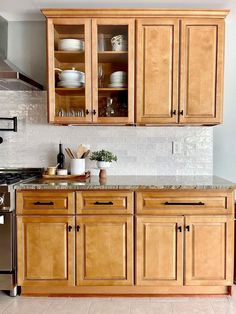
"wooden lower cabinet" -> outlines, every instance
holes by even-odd
[[[69,286],[74,285],[74,246],[75,240],[74,225],[75,227],[74,217],[59,216],[55,217],[45,216],[17,216],[17,223],[18,255],[18,285],[27,286]]]
[[[108,215],[106,216],[77,216],[77,229],[79,226],[79,230],[77,233],[77,246],[76,250],[77,262],[77,285],[87,286],[90,285],[94,286],[105,285],[110,286],[133,285],[133,216],[122,216]]]
[[[234,249],[233,242],[233,219],[226,216],[210,216],[204,217],[200,216],[191,216],[186,218],[185,223],[186,227],[185,238],[185,251],[186,255],[185,272],[185,285],[195,285],[199,286],[206,285],[210,286],[213,285],[233,285],[233,255],[232,253]]]
[[[184,217],[136,217],[136,226],[137,230],[136,235],[136,247],[137,251],[136,260],[136,281],[137,285],[165,285],[169,286],[176,285],[183,286],[183,231]]]

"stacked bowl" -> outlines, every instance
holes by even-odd
[[[62,51],[84,51],[84,41],[79,39],[60,39],[58,45],[58,49]]]
[[[117,72],[113,72],[110,76],[110,82],[109,87],[113,88],[126,87],[127,85],[127,73],[124,71],[115,71]]]
[[[70,69],[72,70],[62,70],[58,68],[54,69],[60,72],[59,76],[59,80],[60,80],[57,84],[58,87],[71,88],[78,88],[84,86],[85,80],[85,73],[77,70],[75,70],[75,68]]]

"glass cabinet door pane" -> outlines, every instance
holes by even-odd
[[[63,123],[70,123],[91,122],[91,116],[91,60],[91,20],[87,19],[83,19],[79,21],[75,19],[67,20],[59,19],[54,22],[54,33],[53,52],[54,62],[51,75],[54,75],[53,86],[50,87],[55,91],[54,96],[54,122]],[[52,106],[50,108],[52,111]]]
[[[134,52],[133,54],[134,46],[134,21],[131,19],[117,20],[113,19],[111,20],[107,19],[105,20],[97,20],[93,21],[93,31],[95,31],[95,45],[93,53],[93,68],[95,77],[93,81],[94,87],[94,98],[93,107],[97,108],[95,120],[102,123],[133,123],[133,90]]]

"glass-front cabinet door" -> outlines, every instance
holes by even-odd
[[[134,19],[122,18],[116,19],[105,18],[103,19],[92,19],[92,75],[93,97],[93,122],[105,124],[130,124],[134,123],[134,61],[135,57],[134,46]]]
[[[88,123],[92,122],[91,93],[91,19],[63,18],[56,18],[47,20],[48,54],[48,84],[49,118],[50,123],[69,124]]]

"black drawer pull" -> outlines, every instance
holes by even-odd
[[[97,201],[93,204],[96,205],[113,205],[113,202],[109,201],[110,202],[99,202]]]
[[[182,226],[180,226],[177,228],[179,231],[180,232],[182,232]]]
[[[183,206],[181,205],[186,206],[192,205],[195,206],[202,206],[206,204],[202,202],[196,202],[198,203],[192,202],[185,203],[175,202],[165,202],[164,205],[179,205]]]
[[[80,226],[78,224],[76,228],[77,232],[81,231],[80,230]]]
[[[50,201],[51,202],[41,202],[38,201],[33,203],[35,205],[54,205],[54,202]]]
[[[68,227],[68,231],[71,232],[72,230],[72,226],[70,224]]]

